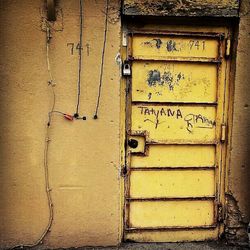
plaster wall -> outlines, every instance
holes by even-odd
[[[97,99],[104,31],[105,0],[83,0],[83,57],[80,105],[80,116],[85,115],[87,120],[68,121],[58,114],[52,116],[48,157],[49,177],[54,208],[54,215],[51,230],[44,240],[44,245],[50,247],[74,247],[86,245],[116,245],[119,241],[120,213],[120,176],[119,169],[120,149],[119,142],[120,82],[119,67],[114,59],[120,49],[119,1],[110,0],[106,50],[104,64],[103,82],[98,119],[93,119]],[[0,225],[0,247],[8,247],[21,244],[31,244],[37,240],[48,223],[49,213],[45,190],[44,167],[44,153],[47,121],[53,98],[51,87],[47,85],[48,77],[46,58],[46,34],[43,30],[43,18],[44,1],[40,0],[8,0],[0,2],[0,32],[1,48],[0,65],[1,69],[0,104],[1,121],[0,126],[0,177],[1,189],[0,198],[1,202],[0,209],[1,218]],[[50,57],[52,73],[56,83],[55,87],[56,101],[55,109],[72,115],[76,110],[78,66],[78,51],[75,47],[79,41],[79,0],[61,0],[57,7],[58,17],[53,29],[50,45]],[[74,44],[73,55],[71,49],[69,42]]]
[[[250,139],[250,99],[249,95],[250,91],[249,77],[250,67],[249,61],[250,49],[249,45],[250,37],[250,2],[247,0],[242,0],[241,3],[239,28],[237,40],[236,58],[234,58],[236,64],[234,94],[233,114],[232,133],[230,153],[230,158],[228,178],[229,185],[227,194],[228,208],[227,223],[229,234],[228,233],[229,239],[238,242],[246,241],[246,235],[244,232],[250,220],[250,166],[249,161],[250,149],[249,145]]]

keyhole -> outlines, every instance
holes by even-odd
[[[130,139],[128,142],[128,145],[132,148],[137,148],[138,144],[138,141],[134,139]]]

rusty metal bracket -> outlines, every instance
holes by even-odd
[[[224,220],[224,216],[223,207],[221,203],[218,203],[217,205],[217,209],[218,213],[217,220],[219,222],[223,222]]]
[[[227,38],[226,42],[226,46],[225,57],[228,58],[230,57],[231,49],[231,42],[230,38]]]
[[[226,140],[226,127],[227,129],[226,124],[222,124],[221,127],[221,142],[225,142]]]
[[[56,16],[55,5],[55,1],[53,0],[46,0],[47,4],[47,17],[48,21],[56,21]]]

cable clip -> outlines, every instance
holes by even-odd
[[[56,85],[56,83],[52,80],[48,80],[48,85],[52,85],[50,86],[55,87]]]

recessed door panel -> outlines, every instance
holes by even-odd
[[[161,168],[166,167],[173,168],[184,167],[182,168],[195,167],[214,167],[216,162],[215,155],[216,157],[216,149],[215,145],[159,145],[148,145],[146,153],[143,157],[139,155],[132,154],[130,163],[131,168]]]
[[[160,59],[166,59],[175,57],[178,58],[185,58],[190,59],[195,58],[216,59],[218,58],[219,44],[219,37],[211,37],[191,36],[189,37],[185,35],[150,35],[140,35],[134,36],[132,44],[133,57],[137,59],[149,59],[153,60]]]
[[[167,142],[197,142],[199,141],[205,143],[215,141],[216,137],[215,133],[216,123],[216,107],[206,106],[193,106],[187,105],[183,106],[171,105],[164,105],[141,104],[141,105],[132,105],[131,128],[132,131],[148,131],[148,141]]]
[[[214,202],[209,200],[207,201],[132,201],[130,204],[130,219],[129,224],[131,228],[145,228],[178,227],[183,227],[206,226],[210,226],[214,224]]]
[[[211,64],[183,62],[173,62],[161,61],[157,62],[145,61],[136,61],[133,63],[132,88],[132,101],[159,102],[187,102],[210,103],[216,103],[217,97],[217,64]]]
[[[163,170],[146,171],[132,170],[130,178],[130,198],[160,198],[165,197],[169,198],[180,197],[210,197],[215,195],[215,173],[214,169],[204,171],[204,170]]]
[[[205,229],[201,230],[196,228],[192,229],[193,228],[190,228],[186,229],[181,229],[175,230],[177,229],[159,230],[144,230],[143,233],[141,231],[135,230],[129,230],[125,236],[125,240],[129,240],[135,242],[180,242],[195,241],[193,240],[199,241],[203,241],[212,240],[216,239],[216,238],[218,234],[218,228]]]

